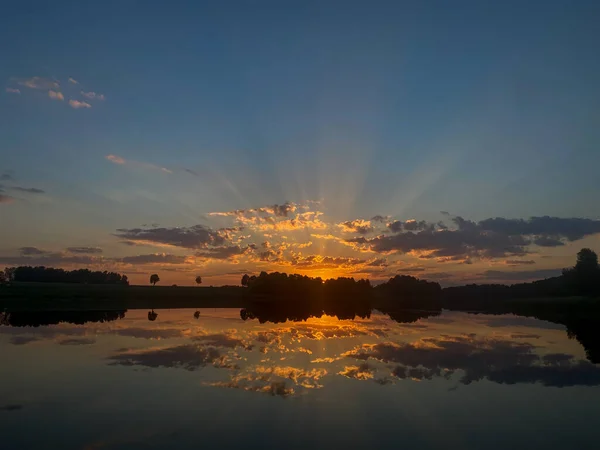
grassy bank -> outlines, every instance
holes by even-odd
[[[241,287],[183,287],[149,286],[96,285],[76,284],[39,283],[16,283],[10,286],[0,286],[0,309],[17,310],[58,310],[109,310],[167,308],[239,307],[245,307],[244,297],[245,289]]]

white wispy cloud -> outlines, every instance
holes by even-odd
[[[71,77],[69,77],[68,82],[72,84],[79,84],[79,82],[73,78]]]
[[[61,92],[52,90],[49,90],[48,92],[48,96],[52,99],[63,101],[64,101],[64,96]]]
[[[112,154],[104,156],[107,160],[115,164],[122,165],[126,165],[137,168],[141,169],[154,170],[158,170],[162,172],[172,174],[173,172],[167,168],[158,166],[150,163],[143,162],[131,160],[127,160],[119,156]]]
[[[91,106],[89,103],[71,99],[70,101],[69,99],[69,104],[72,108],[76,109],[85,108],[91,108]]]
[[[95,92],[91,91],[89,92],[81,91],[81,95],[82,95],[87,98],[93,100],[98,100],[102,101],[106,99],[105,98],[104,94],[99,94]]]
[[[58,81],[42,77],[35,76],[30,78],[14,78],[13,80],[17,82],[17,84],[33,89],[38,89],[42,90],[49,89],[59,89],[60,86]]]
[[[20,89],[7,87],[5,90],[8,93],[21,94],[21,93]]]

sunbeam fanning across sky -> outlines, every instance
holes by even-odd
[[[173,6],[109,1],[96,5],[56,4],[52,9],[7,5],[0,19],[0,39],[11,44],[4,50],[0,76],[4,86],[0,98],[0,266],[37,265],[118,271],[127,274],[133,283],[147,283],[149,273],[160,272],[164,283],[193,284],[198,273],[211,285],[238,283],[240,274],[274,270],[329,278],[349,275],[378,282],[399,274],[429,278],[446,285],[468,282],[516,282],[553,276],[571,264],[576,251],[585,246],[600,251],[599,164],[600,63],[596,56],[598,2],[547,2],[528,9],[517,2],[380,2],[372,7],[363,2],[235,2],[235,8],[198,3]]]

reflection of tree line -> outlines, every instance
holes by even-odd
[[[108,322],[125,318],[126,310],[119,311],[43,311],[27,312],[21,311],[0,313],[0,324],[3,325],[17,327],[35,327],[53,325],[64,323],[79,325],[85,324],[89,322],[99,323]]]

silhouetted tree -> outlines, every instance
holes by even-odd
[[[161,280],[158,275],[159,274],[152,274],[150,277],[150,282],[153,286],[154,285]]]
[[[241,285],[244,286],[248,286],[249,280],[250,278],[248,274],[244,274],[241,280]]]
[[[198,319],[200,316],[200,311],[196,310],[198,311],[195,311],[194,316],[195,319]]]
[[[152,310],[148,312],[148,320],[151,321],[155,321],[158,315],[157,313]]]
[[[563,276],[571,294],[579,295],[592,296],[600,294],[600,267],[598,264],[598,256],[594,251],[588,248],[584,248],[578,251],[576,265],[572,268],[563,270]]]
[[[202,283],[202,279],[201,276],[196,276],[195,281],[197,285],[200,285]]]

